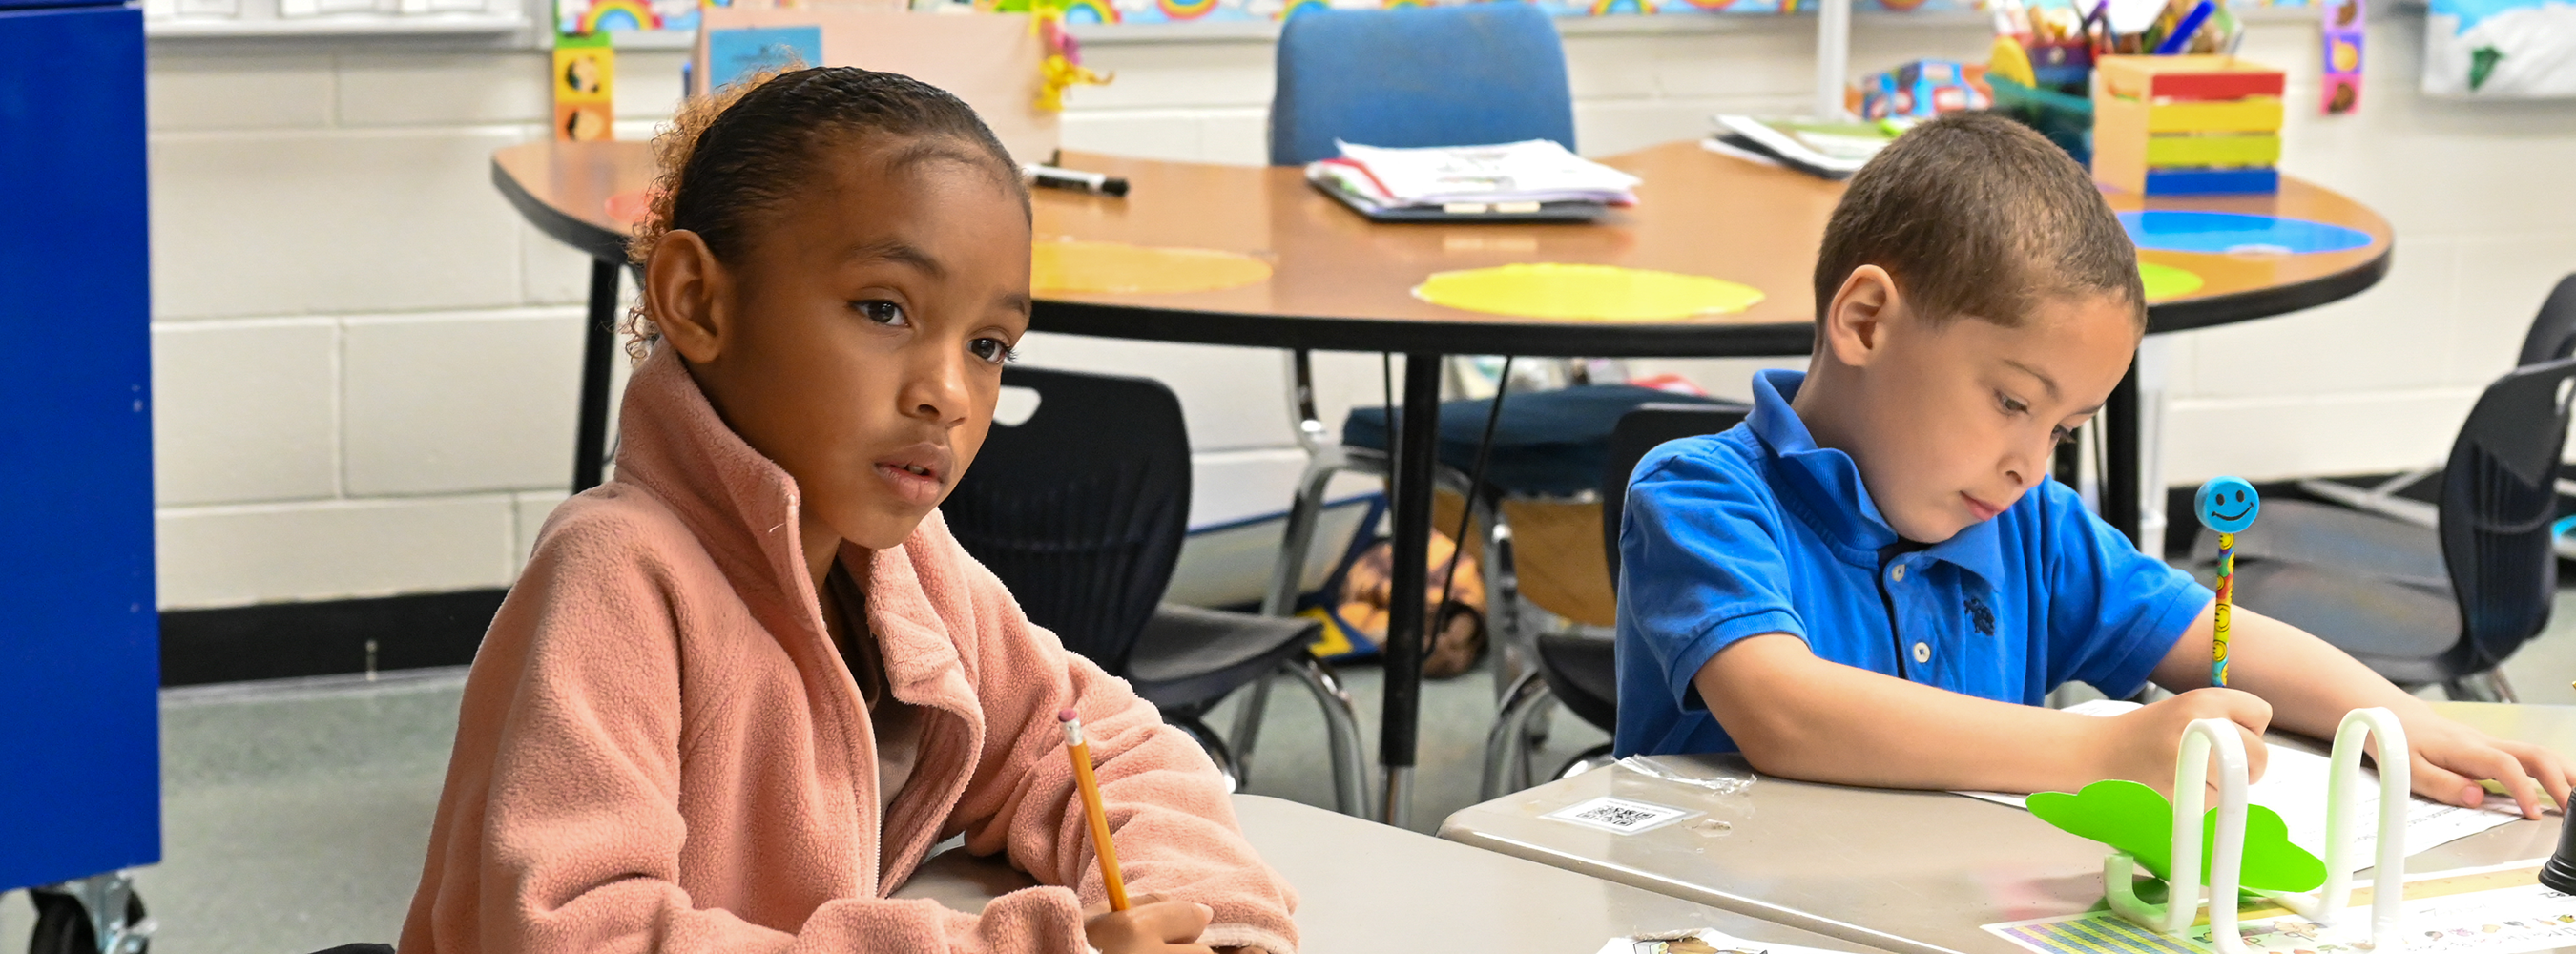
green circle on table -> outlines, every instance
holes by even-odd
[[[2185,269],[2152,263],[2140,262],[2139,267],[2146,298],[2151,301],[2187,295],[2200,289],[2205,282],[2198,274]]]

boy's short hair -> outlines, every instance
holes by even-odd
[[[1983,113],[1951,113],[1914,127],[1886,147],[1855,174],[1827,224],[1814,276],[1819,333],[1834,296],[1856,268],[1874,263],[1889,272],[1918,315],[1937,324],[1967,315],[2009,327],[2018,326],[2041,301],[2100,294],[2131,306],[2137,328],[2145,329],[2144,294],[2134,246],[2087,172],[2049,140],[2009,118]]]

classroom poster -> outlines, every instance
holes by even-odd
[[[2503,99],[2556,98],[2576,96],[2576,5],[2560,0],[2431,0],[2427,17],[2423,93],[2432,96]]]
[[[554,105],[554,139],[569,141],[593,141],[613,138],[614,52],[604,34],[584,37],[558,37],[552,56],[552,98]]]

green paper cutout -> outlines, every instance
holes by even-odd
[[[2197,291],[2205,284],[2200,275],[2185,269],[2153,263],[2140,262],[2139,267],[2146,297],[2152,300],[2183,296]]]
[[[2134,857],[2139,865],[2160,878],[2170,877],[2173,807],[2165,797],[2140,782],[2114,779],[2090,783],[2078,793],[2044,792],[2028,796],[2029,811],[2052,825],[2077,836],[2101,842]],[[2248,805],[2240,880],[2242,889],[2302,893],[2323,885],[2326,875],[2323,861],[2287,839],[2286,824],[2274,810],[2260,805]],[[2206,884],[2215,835],[2217,810],[2211,809],[2203,818],[2202,882]]]
[[[2468,78],[2468,89],[2474,93],[2480,89],[2490,76],[2495,66],[2505,55],[2501,50],[2491,44],[2473,50],[2471,68]]]

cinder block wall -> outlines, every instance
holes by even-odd
[[[152,55],[156,433],[162,606],[181,608],[505,586],[568,477],[586,261],[522,224],[489,184],[490,150],[545,134],[545,54],[521,45],[391,40],[156,41]],[[2228,471],[2254,478],[2395,469],[2440,457],[2478,387],[2505,368],[2548,283],[2576,267],[2576,190],[2560,172],[2576,165],[2576,110],[2561,104],[2457,104],[2415,96],[2422,17],[2391,10],[2377,20],[2363,114],[2334,120],[2315,117],[2315,27],[2276,19],[2255,26],[2246,53],[2292,70],[2288,170],[2352,194],[2388,215],[2400,235],[2394,270],[2382,287],[2330,308],[2174,338],[2166,445],[2176,483]],[[1812,74],[1810,20],[1729,18],[1715,24],[1586,22],[1567,28],[1582,151],[1599,156],[1700,134],[1711,111],[1793,112],[1806,101]],[[1076,90],[1065,124],[1068,148],[1210,162],[1260,163],[1273,64],[1266,36],[1094,39],[1090,61],[1119,73],[1114,86]],[[1301,460],[1288,429],[1280,356],[1264,351],[1039,335],[1023,349],[1033,363],[1155,375],[1185,399],[1199,462],[1192,521],[1203,524],[1278,508]],[[1868,68],[1920,55],[1982,57],[1986,30],[1972,19],[1863,20],[1852,61]],[[646,137],[679,96],[679,53],[629,50],[619,60],[620,135]],[[1378,399],[1376,356],[1340,355],[1322,362],[1327,415]],[[1741,394],[1751,368],[1800,361],[1641,361],[1642,370],[1680,369],[1718,392]]]

